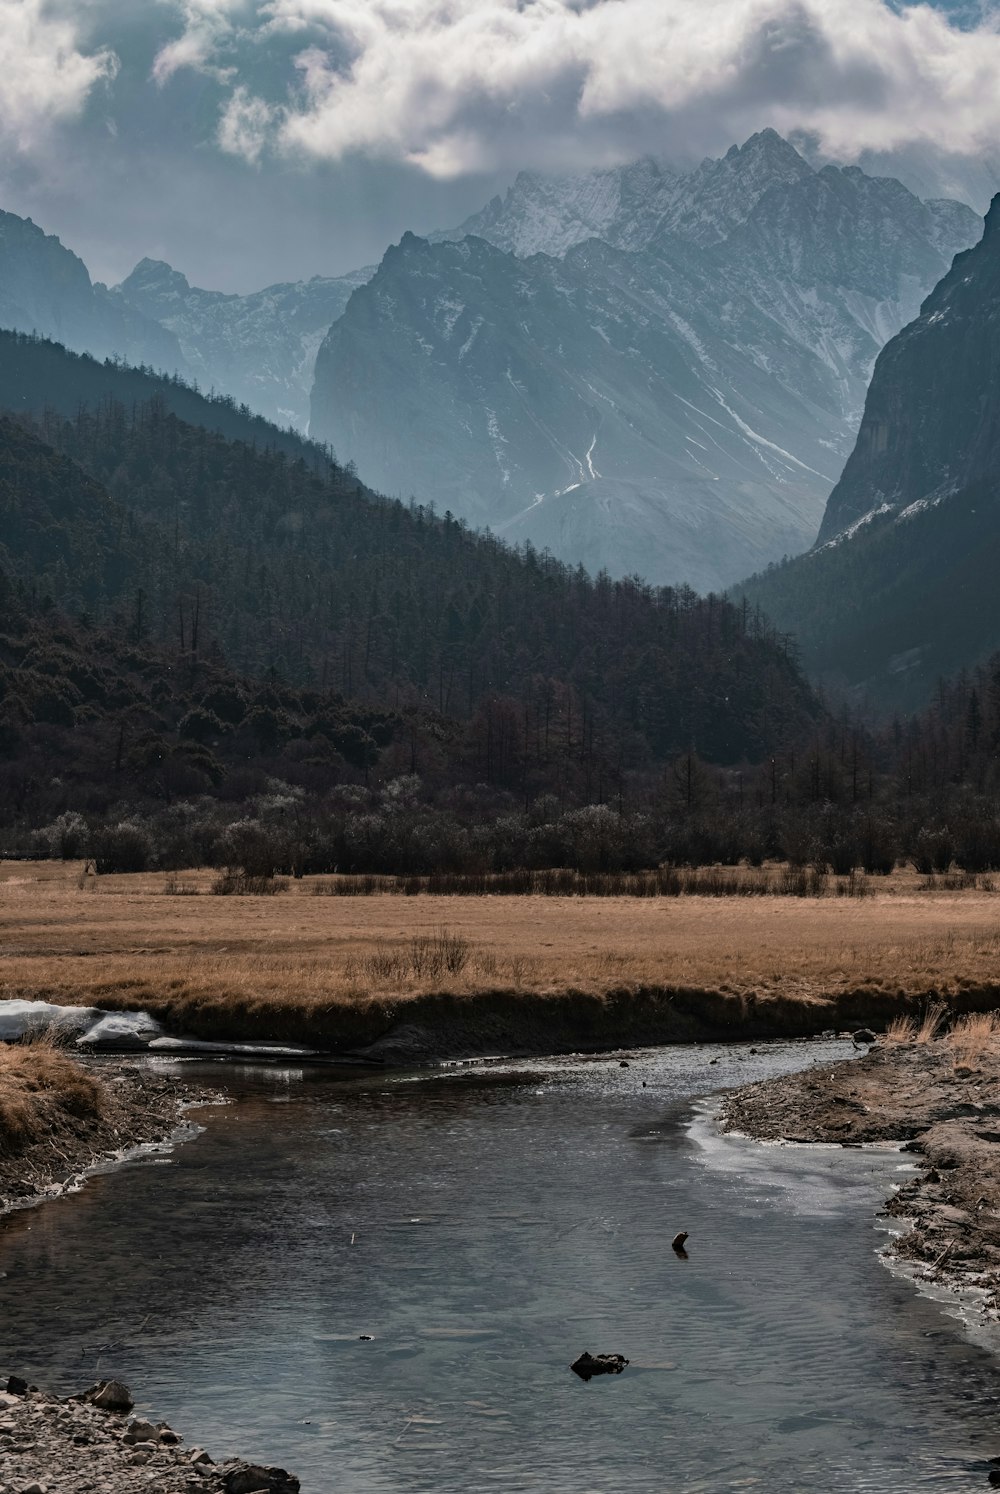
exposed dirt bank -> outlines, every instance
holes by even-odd
[[[761,1139],[854,1144],[899,1140],[919,1156],[919,1172],[889,1199],[886,1213],[912,1222],[912,1229],[895,1239],[890,1251],[933,1279],[957,1289],[975,1288],[984,1292],[983,1309],[991,1317],[1000,1319],[1000,1042],[988,1019],[927,1042],[880,1043],[862,1058],[758,1083],[730,1093],[723,1102],[722,1127]]]
[[[233,1459],[218,1465],[203,1449],[185,1447],[183,1438],[164,1423],[131,1416],[131,1395],[121,1382],[103,1382],[80,1395],[61,1399],[31,1387],[14,1377],[7,1381],[8,1393],[0,1394],[0,1487],[8,1494],[133,1494],[257,1494],[298,1494],[299,1481],[284,1471]]]

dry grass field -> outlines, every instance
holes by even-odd
[[[740,1013],[798,1013],[791,1027],[888,1018],[936,999],[973,1009],[1000,1005],[1000,894],[975,889],[927,891],[914,873],[895,873],[866,898],[726,897],[621,898],[617,897],[319,896],[308,878],[276,896],[212,896],[213,872],[94,877],[77,864],[44,862],[0,864],[0,995],[150,1010],[176,1026],[203,1033],[361,1041],[433,999],[446,999],[450,1010],[495,1000],[557,1003],[584,997],[591,1005],[650,993],[737,1020]]]

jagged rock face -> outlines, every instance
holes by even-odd
[[[370,269],[339,277],[315,277],[307,282],[281,283],[245,296],[191,287],[185,276],[162,261],[144,259],[113,292],[120,302],[157,321],[177,337],[187,363],[203,388],[215,388],[280,424],[306,429],[316,352],[330,325],[341,315],[353,290],[370,276]]]
[[[551,213],[540,233],[539,196],[522,177],[505,201],[485,211],[503,244],[562,243],[586,214],[606,232],[570,247],[561,260],[539,254],[520,260],[478,237],[430,243],[407,235],[331,329],[317,360],[310,431],[356,463],[372,485],[420,499],[593,568],[712,590],[813,542],[830,489],[853,443],[870,369],[881,345],[910,316],[957,249],[974,239],[979,220],[960,204],[923,204],[898,184],[831,167],[817,173],[771,131],[677,183],[638,162],[624,215],[623,175],[585,178],[574,197],[563,178],[547,201],[568,206],[562,232]],[[646,183],[646,218],[637,207]],[[529,203],[518,225],[517,201]]]
[[[6,212],[0,212],[0,326],[23,332],[34,332],[59,342],[75,351],[88,351],[98,358],[117,357],[134,364],[145,364],[166,372],[185,371],[184,359],[174,335],[133,308],[121,303],[100,284],[93,284],[82,260],[31,221]]]
[[[987,213],[983,238],[976,247],[956,257],[953,267],[922,304],[920,315],[886,345],[876,365],[855,447],[828,504],[819,539],[826,543],[875,511],[899,510],[921,500],[944,497],[996,472],[1000,456],[1000,195]]]
[[[793,147],[771,128],[754,135],[741,147],[733,146],[722,160],[706,160],[697,170],[681,180],[674,198],[660,226],[698,245],[720,244],[736,228],[746,221],[764,196],[775,188],[808,180],[813,174],[812,169]]]
[[[873,709],[915,709],[927,703],[939,679],[976,665],[1000,648],[1000,521],[995,472],[1000,464],[1000,199],[994,198],[979,245],[957,256],[951,269],[924,302],[919,316],[889,342],[877,361],[856,446],[830,499],[817,546],[791,562],[750,579],[741,589],[782,629],[796,633],[805,667],[833,688],[866,698]]]
[[[708,590],[740,574],[746,554],[769,555],[757,532],[786,550],[814,532],[835,465],[826,446],[840,438],[839,424],[823,411],[826,373],[735,292],[717,305],[715,268],[676,240],[636,257],[592,239],[560,260],[540,255],[523,262],[476,238],[433,246],[410,235],[387,255],[374,281],[359,291],[319,352],[311,429],[357,460],[368,481],[392,493],[415,494],[514,539],[530,538],[562,554],[665,580],[686,580]],[[791,371],[785,384],[742,347],[749,342]],[[782,450],[770,433],[795,428],[797,451]],[[620,530],[620,549],[609,556],[600,543]],[[684,569],[668,575],[674,555]]]
[[[618,247],[632,249],[645,247],[658,230],[674,232],[689,241],[704,245],[721,242],[736,225],[745,221],[763,194],[778,185],[812,176],[812,169],[788,142],[770,128],[751,137],[742,147],[734,146],[722,160],[707,159],[694,171],[681,177],[648,157],[625,166],[552,178],[522,171],[503,199],[497,196],[480,212],[469,217],[459,228],[429,236],[431,243],[478,236],[523,258],[538,252],[559,255],[590,237],[598,237]]]

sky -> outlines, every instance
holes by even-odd
[[[651,154],[681,166],[718,154],[765,125],[807,141],[819,157],[841,161],[971,159],[1000,155],[1000,1],[905,5],[878,0],[0,0],[0,207],[32,218],[82,255],[94,277],[114,284],[143,256],[165,259],[201,286],[237,291],[374,263],[403,232],[452,227],[507,185],[518,170],[577,171]]]

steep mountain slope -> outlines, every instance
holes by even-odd
[[[659,582],[673,575],[706,590],[737,574],[742,556],[780,553],[814,530],[835,465],[822,441],[835,442],[840,429],[823,408],[826,375],[821,365],[734,293],[716,310],[715,279],[698,254],[670,239],[640,259],[594,240],[572,250],[562,262],[542,255],[523,262],[475,239],[434,246],[408,235],[332,330],[319,355],[311,427],[352,453],[376,486],[422,497],[517,539],[541,537],[564,556],[558,533],[582,504],[586,529],[604,496],[615,526],[618,507],[655,482],[660,508],[650,529],[644,574]],[[747,342],[790,371],[784,384],[743,350]],[[770,434],[794,431],[797,450],[780,449]],[[595,545],[587,559],[613,566],[615,556]]]
[[[922,306],[920,316],[889,342],[877,361],[856,445],[828,504],[819,543],[811,553],[754,579],[741,589],[762,605],[780,626],[796,633],[808,669],[843,685],[870,692],[880,704],[913,706],[926,699],[938,676],[975,663],[1000,645],[1000,604],[995,579],[1000,558],[1000,509],[995,478],[1000,452],[1000,196],[989,210],[981,243],[961,255]]]
[[[919,315],[884,350],[876,366],[856,444],[835,492],[831,495],[819,539],[824,543],[878,508],[898,509],[930,496],[942,497],[994,472],[1000,451],[1000,346],[996,337],[1000,312],[1000,196],[990,207],[980,244],[957,257],[950,271],[924,302]]]
[[[871,366],[882,342],[915,313],[922,294],[946,268],[952,249],[973,241],[979,220],[959,204],[922,204],[897,183],[868,178],[855,168],[815,171],[771,131],[680,182],[667,183],[643,162],[633,181],[649,182],[658,225],[642,247],[618,248],[593,238],[570,248],[561,261],[540,254],[521,261],[475,237],[431,245],[408,234],[333,327],[318,354],[310,430],[356,462],[377,486],[446,505],[458,514],[592,567],[705,589],[725,586],[746,571],[811,543],[827,496],[853,441]],[[609,237],[635,245],[636,202],[622,218],[621,173],[614,192],[573,195],[565,181],[553,189],[566,211],[549,241],[581,217],[580,198]],[[497,236],[518,246],[537,241],[539,195],[524,180],[494,217]]]
[[[33,221],[0,211],[0,326],[58,340],[74,350],[91,352],[96,358],[119,358],[136,365],[148,365],[169,372],[186,372],[186,365],[176,337],[156,321],[118,299],[101,284],[92,284],[85,264],[53,235],[47,235]]]
[[[178,339],[185,361],[202,386],[228,395],[278,424],[306,429],[316,352],[331,324],[341,315],[353,290],[371,277],[371,268],[341,277],[314,277],[310,281],[278,284],[247,296],[193,288],[182,274],[161,261],[145,259],[110,294],[122,305],[158,322]]]
[[[471,534],[455,522],[376,498],[332,463],[315,470],[277,450],[228,440],[176,418],[161,399],[124,405],[105,398],[64,418],[52,412],[27,429],[10,420],[0,423],[0,503],[4,516],[0,571],[22,594],[183,653],[220,647],[232,666],[259,679],[273,672],[301,686],[337,687],[346,695],[478,723],[487,756],[474,773],[524,788],[528,769],[542,771],[555,721],[573,744],[580,773],[617,774],[695,747],[711,760],[756,759],[815,720],[819,708],[793,662],[765,631],[728,604],[626,583],[595,582],[552,561],[519,556],[494,540]]]

